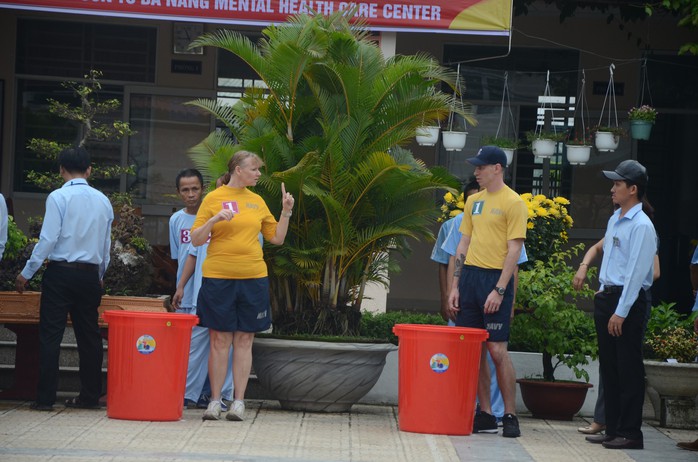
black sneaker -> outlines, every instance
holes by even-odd
[[[511,438],[519,437],[521,434],[518,420],[516,416],[512,414],[505,414],[503,417],[503,436]]]
[[[485,412],[481,412],[475,415],[473,429],[473,433],[498,433],[498,427],[497,422],[495,417]]]

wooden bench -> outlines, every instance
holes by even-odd
[[[14,292],[6,292],[0,291],[0,324],[4,324],[6,328],[16,334],[16,351],[13,387],[0,391],[0,399],[12,399],[31,400],[35,399],[38,380],[39,337],[38,333],[40,298],[40,292],[25,292],[21,294]],[[103,296],[99,311],[99,324],[106,340],[107,325],[101,316],[105,310],[119,310],[149,312],[167,312],[169,305],[169,296],[156,297]]]

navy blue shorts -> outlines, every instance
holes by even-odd
[[[203,277],[197,301],[197,314],[200,319],[200,325],[215,330],[225,332],[258,332],[266,330],[271,326],[271,320],[269,282],[267,277],[252,279],[220,279]]]
[[[484,314],[484,305],[487,298],[495,287],[501,274],[501,270],[493,269],[486,269],[465,265],[459,279],[459,310],[456,320],[456,326],[487,329],[489,335],[488,342],[506,342],[509,338],[510,318],[513,302],[513,293],[514,287],[513,276],[507,285],[503,300],[498,311],[490,314]]]

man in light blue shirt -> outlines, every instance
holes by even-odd
[[[620,206],[609,219],[604,240],[602,264],[599,273],[600,289],[594,299],[594,317],[598,339],[601,380],[604,385],[604,402],[606,414],[606,434],[586,437],[587,441],[600,444],[609,449],[642,449],[644,445],[641,427],[645,388],[642,349],[647,302],[647,292],[653,281],[653,263],[657,248],[656,232],[650,219],[642,210],[642,204],[647,186],[648,178],[645,167],[635,160],[627,160],[620,163],[614,171],[603,171],[604,176],[614,181],[611,191],[613,203]]]
[[[22,294],[27,283],[45,261],[49,260],[42,279],[39,331],[39,379],[36,402],[31,405],[34,410],[51,411],[55,402],[58,378],[60,345],[69,313],[77,341],[80,363],[81,390],[79,395],[66,401],[66,407],[99,409],[98,401],[102,391],[102,375],[103,345],[98,323],[98,308],[101,302],[103,276],[110,262],[111,226],[114,216],[112,207],[106,196],[88,185],[87,180],[91,173],[90,156],[83,147],[67,149],[60,153],[58,159],[61,177],[66,181],[62,187],[52,192],[47,198],[45,214],[39,240],[24,268],[16,279],[16,290]]]

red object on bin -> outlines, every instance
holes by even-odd
[[[455,435],[468,435],[472,433],[482,344],[488,337],[488,332],[483,329],[430,325],[398,324],[393,327],[393,331],[399,339],[399,375],[398,418],[400,430],[419,433]]]

